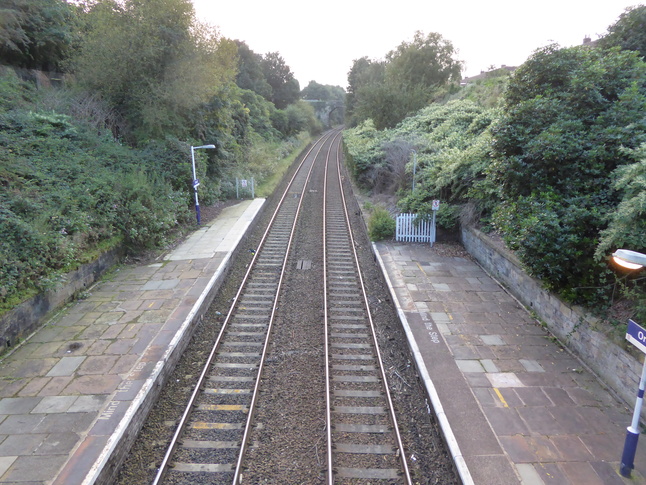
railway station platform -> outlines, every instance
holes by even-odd
[[[423,244],[379,243],[373,245],[408,337],[419,370],[463,483],[481,485],[619,485],[646,483],[646,442],[639,443],[632,480],[622,478],[617,471],[632,410],[616,399],[577,360],[553,341],[528,313],[475,263],[464,257],[448,256]],[[153,264],[124,267],[90,290],[88,297],[71,305],[0,361],[0,483],[11,485],[89,485],[103,482],[113,470],[113,461],[133,436],[154,400],[157,386],[187,344],[188,329],[218,289],[230,259],[264,203],[263,198],[226,208],[217,219],[199,229],[179,247]]]
[[[397,243],[375,243],[373,248],[390,288],[418,367],[454,460],[464,484],[489,485],[617,485],[646,483],[646,441],[639,443],[631,479],[621,477],[619,468],[627,428],[631,422],[633,408],[618,400],[574,357],[555,342],[522,306],[470,259],[443,253],[427,244]]]
[[[114,469],[114,458],[124,453],[154,402],[161,381],[168,373],[188,343],[191,326],[203,313],[219,287],[235,251],[263,206],[265,199],[254,199],[225,208],[215,220],[202,226],[174,250],[153,264],[124,267],[89,290],[87,298],[69,305],[12,352],[0,360],[0,483],[20,485],[90,485],[94,483],[111,483],[107,478]]]

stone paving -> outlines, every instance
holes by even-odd
[[[204,302],[220,283],[232,253],[264,203],[263,198],[226,208],[212,224],[203,226],[174,251],[158,262],[138,267],[130,266],[121,268],[89,291],[87,297],[67,307],[0,362],[0,483],[28,485],[62,485],[91,484],[101,476],[115,454],[143,419],[141,410],[150,405],[156,384],[172,364]]]
[[[580,485],[646,483],[646,442],[639,445],[631,481],[620,476],[617,471],[632,407],[615,399],[581,363],[559,345],[529,314],[470,259],[446,256],[424,244],[377,244],[374,248],[389,283],[418,366],[457,468],[465,484]],[[212,225],[203,227],[165,259],[151,265],[123,268],[91,290],[86,298],[65,309],[0,362],[0,483],[28,485],[90,485],[110,474],[111,459],[135,432],[159,380],[170,367],[202,305],[218,285],[231,254],[263,204],[263,199],[228,208]]]
[[[639,446],[631,479],[621,477],[618,472],[627,426],[631,423],[632,407],[616,399],[580,362],[561,346],[504,290],[470,259],[443,255],[426,244],[377,243],[374,248],[389,282],[427,387],[437,396],[436,411],[445,418],[449,444],[464,482],[480,484],[573,485],[602,485],[646,483],[646,441]]]

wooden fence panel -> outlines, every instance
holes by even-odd
[[[418,214],[403,213],[398,216],[396,220],[396,241],[411,242],[428,242],[432,245],[435,241],[435,213],[434,211],[431,219],[425,218],[418,218]]]

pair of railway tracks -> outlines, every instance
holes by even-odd
[[[325,411],[324,415],[325,455],[317,480],[321,483],[411,483],[410,477],[382,362],[363,280],[360,270],[343,191],[340,158],[340,131],[332,131],[321,137],[305,156],[283,195],[258,246],[206,362],[153,483],[222,483],[237,484],[246,483],[247,472],[254,469],[253,449],[267,445],[251,439],[267,424],[255,420],[257,409],[263,406],[263,374],[272,341],[272,330],[277,321],[277,312],[289,307],[290,289],[289,282],[299,224],[303,225],[303,202],[309,194],[323,194],[321,241],[323,252],[320,287],[323,310],[319,332],[323,337],[315,353],[325,371],[324,387]],[[296,266],[301,270],[311,268],[312,260],[296,259]],[[322,187],[315,184],[316,173],[322,173]],[[285,476],[283,483],[298,483]],[[307,302],[300,302],[300,307],[307,307]]]

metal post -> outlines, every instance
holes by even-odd
[[[433,210],[432,213],[431,231],[430,246],[433,247],[433,245],[436,239],[436,212],[438,211]]]
[[[252,199],[255,199],[255,182],[253,177],[252,176],[251,181],[252,195]]]
[[[198,192],[197,188],[199,184],[196,175],[196,171],[194,151],[194,147],[192,145],[191,148],[192,170],[193,177],[193,181],[192,182],[194,190],[195,201],[196,217],[198,226],[201,224],[200,215],[200,210],[198,196]]]
[[[237,176],[236,179],[236,199],[239,199],[239,180]]]
[[[415,150],[411,150],[411,151],[413,154],[413,174],[412,191],[414,194],[415,187],[416,175],[417,155],[416,151]]]
[[[197,189],[200,184],[196,174],[196,170],[194,150],[197,149],[214,149],[216,145],[205,145],[201,146],[196,146],[198,147],[191,146],[191,152],[192,170],[193,180],[192,182],[194,190],[197,224],[200,225],[201,223],[200,214],[200,210],[198,196],[198,191]]]
[[[631,426],[627,428],[627,432],[620,467],[620,474],[625,477],[630,478],[632,469],[634,468],[634,459],[637,447],[639,435],[639,421],[644,395],[646,383],[646,360],[645,360],[642,371],[637,398],[633,415]]]

